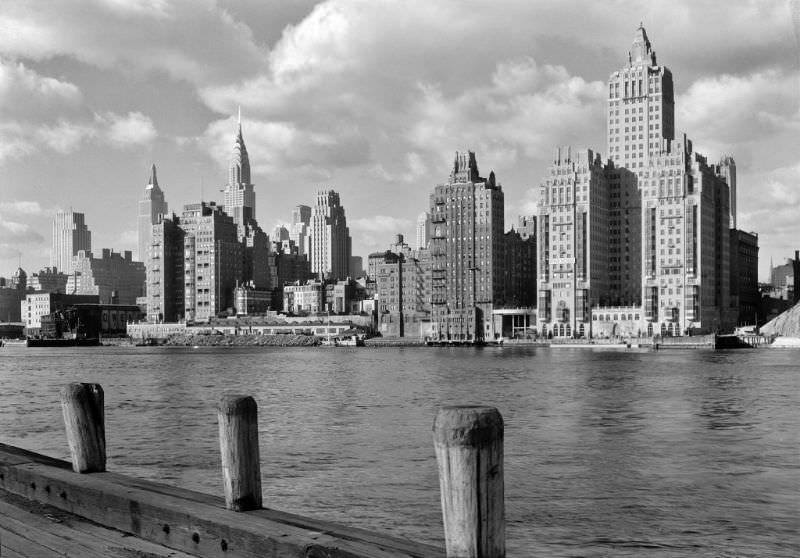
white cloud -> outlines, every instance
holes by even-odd
[[[38,201],[22,200],[15,201],[0,201],[0,213],[35,216],[51,215],[58,210],[55,208],[43,208]]]
[[[63,154],[67,154],[76,150],[86,141],[96,135],[96,131],[91,123],[72,122],[64,120],[61,120],[54,125],[42,125],[36,132],[36,136],[42,143],[55,151]]]
[[[33,243],[42,243],[45,241],[43,236],[30,225],[4,219],[0,221],[0,236],[3,240],[3,244],[10,246],[21,245]]]
[[[382,215],[371,216],[373,217],[353,219],[348,221],[348,225],[353,231],[376,232],[391,234],[410,228],[413,224],[411,220]]]
[[[156,138],[157,134],[156,130],[151,118],[139,112],[130,112],[125,116],[109,113],[99,117],[100,122],[107,125],[106,134],[109,140],[114,144],[122,147],[137,144],[146,144],[151,142]]]

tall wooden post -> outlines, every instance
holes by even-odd
[[[483,406],[456,406],[441,408],[436,417],[433,428],[435,449],[438,464],[447,558],[505,558],[505,528],[503,462],[503,439],[504,429],[502,417],[496,408]]]
[[[226,508],[236,511],[247,511],[261,508],[262,502],[257,414],[257,404],[251,396],[224,395],[219,402],[218,413],[220,447]]]
[[[61,401],[66,433],[74,471],[80,473],[101,472],[106,470],[106,448],[104,418],[104,393],[102,387],[98,384],[86,383],[71,383],[61,388]]]

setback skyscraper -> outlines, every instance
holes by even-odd
[[[346,279],[349,275],[349,269],[351,253],[351,239],[346,222],[345,211],[340,202],[339,194],[332,190],[317,192],[316,204],[312,209],[308,230],[306,254],[309,258],[312,273],[316,274],[319,279],[323,278],[336,281]]]
[[[242,134],[241,115],[241,110],[239,110],[237,131],[232,154],[230,161],[228,182],[224,190],[224,211],[231,216],[237,225],[241,226],[256,218],[255,205],[255,197],[254,186],[251,182],[249,157]]]
[[[495,338],[492,312],[494,305],[502,300],[504,287],[502,278],[504,231],[504,195],[492,171],[488,178],[480,177],[474,152],[456,152],[449,182],[436,186],[430,198],[431,232],[430,248],[431,266],[431,316],[434,340],[464,342],[478,342]]]
[[[148,252],[152,237],[152,226],[160,221],[161,216],[168,215],[168,205],[165,200],[164,194],[158,184],[155,164],[153,164],[151,170],[150,178],[145,188],[144,193],[138,204],[138,256],[139,260],[146,263],[148,259]]]
[[[65,273],[71,274],[73,257],[81,250],[91,251],[91,234],[84,220],[84,214],[75,212],[71,209],[67,211],[57,211],[53,224],[53,240],[50,265]]]

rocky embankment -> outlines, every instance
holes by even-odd
[[[276,335],[191,335],[177,334],[169,337],[165,344],[169,346],[274,346],[279,347],[302,346],[314,346],[320,343],[319,338],[313,336],[284,334]]]
[[[797,304],[781,314],[760,328],[761,335],[775,335],[785,337],[791,337],[800,338],[800,304]]]

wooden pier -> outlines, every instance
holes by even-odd
[[[447,407],[440,410],[434,422],[434,441],[439,469],[446,549],[275,510],[262,505],[256,401],[246,396],[224,396],[217,407],[224,498],[106,471],[103,390],[98,384],[71,384],[62,390],[62,403],[71,463],[0,443],[0,557],[5,558],[65,556],[86,558],[103,557],[146,558],[300,557],[315,558],[505,558],[505,526],[503,492],[503,421],[498,411],[490,407]]]

